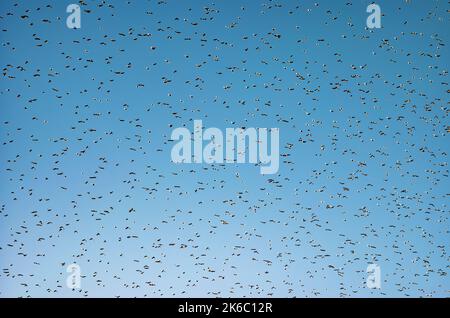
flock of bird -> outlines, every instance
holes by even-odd
[[[382,28],[369,30],[366,25],[368,1],[295,1],[283,0],[239,1],[146,1],[80,0],[81,29],[67,29],[65,1],[3,1],[0,5],[0,30],[2,70],[0,101],[0,297],[327,297],[449,297],[449,260],[449,109],[448,60],[449,13],[447,1],[380,1]],[[274,175],[260,175],[256,164],[173,164],[170,158],[172,129],[179,127],[191,128],[198,118],[208,127],[276,127],[280,129],[280,170]],[[80,265],[80,286],[69,288],[66,283],[70,263]],[[369,264],[380,266],[380,288],[368,288]]]

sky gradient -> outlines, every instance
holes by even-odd
[[[380,30],[366,28],[368,1],[82,1],[80,30],[66,28],[68,1],[1,1],[0,6],[2,79],[0,93],[0,297],[435,297],[449,297],[449,196],[448,161],[450,122],[448,118],[449,5],[447,1],[378,1],[382,14]],[[171,162],[172,130],[181,126],[193,131],[194,120],[202,120],[204,127],[216,127],[224,131],[229,127],[280,128],[280,165],[277,175],[262,175],[255,164],[176,164]],[[74,263],[81,267],[81,289],[66,287],[67,265]],[[368,264],[377,264],[381,270],[381,289],[366,288]]]

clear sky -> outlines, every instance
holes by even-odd
[[[366,28],[368,0],[330,1],[142,1],[82,1],[80,30],[66,28],[68,1],[42,1],[1,1],[0,6],[0,53],[3,74],[0,87],[0,297],[161,297],[185,296],[208,297],[322,297],[449,296],[449,197],[448,160],[450,123],[448,117],[449,6],[447,0],[377,1],[382,13],[380,30]],[[280,168],[276,175],[261,175],[259,167],[252,164],[172,164],[170,132],[178,126],[193,130],[193,120],[201,120],[206,128],[251,127],[280,128]],[[66,267],[73,262],[81,267],[81,289],[70,290],[66,285]],[[381,289],[368,289],[366,267],[376,263],[381,269]]]

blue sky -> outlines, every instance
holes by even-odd
[[[444,1],[380,1],[382,29],[366,29],[367,1],[131,1],[87,1],[81,8],[81,30],[66,28],[66,1],[6,2],[0,3],[2,77],[0,99],[0,297],[171,297],[175,296],[371,297],[449,296],[448,156],[448,4]],[[261,175],[253,164],[173,164],[170,159],[172,129],[179,127],[192,129],[197,118],[207,127],[275,127],[280,129],[280,169],[276,175]],[[80,264],[82,275],[80,290],[66,288],[67,264]],[[366,267],[373,263],[381,266],[381,289],[366,288]]]

